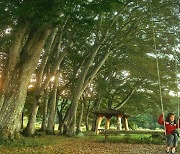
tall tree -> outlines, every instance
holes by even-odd
[[[101,61],[100,54],[103,50],[109,50],[118,53],[121,57],[126,56],[126,51],[128,54],[127,59],[129,58],[128,56],[132,54],[133,51],[140,55],[144,55],[144,51],[147,55],[148,50],[153,51],[154,49],[152,48],[153,44],[152,24],[152,20],[157,21],[156,27],[162,29],[166,28],[169,32],[171,26],[166,21],[168,17],[162,12],[158,9],[162,2],[158,1],[159,2],[148,3],[141,1],[134,2],[120,3],[118,8],[116,7],[118,3],[114,2],[100,2],[97,4],[95,0],[92,4],[94,10],[91,8],[95,13],[96,9],[97,9],[102,11],[94,18],[94,23],[97,19],[97,22],[101,24],[96,24],[97,27],[95,28],[93,37],[91,41],[92,47],[89,54],[82,64],[78,76],[78,80],[74,90],[72,93],[72,101],[70,109],[69,116],[67,122],[68,134],[73,135],[75,131],[75,125],[77,108],[79,99],[84,90],[87,86],[93,79],[101,67],[103,66],[104,62]],[[168,10],[172,3],[168,1],[161,6],[164,10]],[[153,8],[153,12],[155,12],[156,16],[152,18],[151,5]],[[140,41],[146,49],[140,51],[141,47]],[[102,60],[105,61],[109,55],[108,56]],[[168,40],[163,40],[164,43]],[[170,10],[170,14],[173,15],[171,11]],[[163,23],[164,27],[161,27]],[[111,48],[108,48],[110,44]],[[96,62],[96,58],[98,59]],[[106,10],[106,12],[103,11]]]
[[[20,128],[20,120],[26,97],[28,85],[32,74],[36,67],[38,62],[46,40],[48,36],[50,31],[53,27],[54,22],[57,21],[58,13],[53,9],[56,9],[57,2],[50,3],[48,0],[44,1],[33,1],[29,2],[25,1],[20,2],[8,1],[1,1],[3,8],[2,8],[6,16],[6,10],[9,14],[6,18],[11,19],[11,23],[15,23],[13,27],[12,34],[12,41],[9,48],[8,52],[8,56],[6,66],[2,73],[2,78],[3,84],[0,93],[0,133],[2,137],[6,139],[13,138],[19,134]]]

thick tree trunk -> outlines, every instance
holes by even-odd
[[[41,63],[36,72],[36,86],[35,99],[31,112],[29,116],[28,123],[25,130],[24,129],[24,133],[26,136],[30,136],[34,135],[36,128],[35,130],[36,117],[38,112],[39,106],[41,102],[41,97],[39,91],[40,88],[42,83],[44,69],[47,61],[48,59],[48,58],[51,48],[52,45],[56,34],[57,34],[57,29],[54,29],[54,30],[51,34],[47,40],[46,44],[45,53]]]
[[[27,137],[28,136],[34,135],[36,129],[35,128],[36,116],[38,111],[39,105],[38,103],[37,105],[37,100],[35,104],[34,102],[31,112],[31,113],[29,117],[28,123],[26,129],[25,128],[24,133]]]
[[[76,88],[75,88],[72,98],[71,107],[70,105],[70,110],[67,120],[67,125],[66,123],[67,129],[67,134],[68,136],[72,136],[75,135],[75,131],[76,115],[78,104],[79,99],[81,96],[83,92],[83,87],[85,80],[86,76],[91,65],[92,64],[95,57],[97,53],[101,46],[101,42],[100,44],[94,46],[92,53],[89,58],[87,62],[86,63],[86,64],[82,70],[82,71],[79,77]]]
[[[79,116],[77,123],[77,133],[80,133],[82,131],[81,128],[82,121],[83,117],[84,106],[84,102],[82,100],[81,107],[81,108]]]
[[[38,29],[36,28],[31,29],[31,30],[25,43],[24,44],[24,39],[22,36],[22,39],[18,36],[12,44],[12,48],[11,47],[12,52],[9,53],[8,65],[6,70],[4,74],[4,78],[6,79],[3,86],[0,98],[1,102],[0,113],[0,133],[1,135],[4,139],[13,138],[19,133],[21,127],[20,124],[20,118],[22,114],[22,111],[24,107],[27,91],[28,86],[31,76],[35,69],[37,64],[40,57],[41,52],[44,46],[45,41],[49,33],[49,31],[47,27],[43,27]],[[27,31],[27,29],[25,32],[19,31],[17,35],[20,35],[20,32],[21,32],[23,36],[24,36]],[[11,68],[11,64],[12,62],[12,66]],[[14,57],[11,56],[13,55]]]
[[[57,107],[57,111],[58,121],[59,123],[58,130],[60,130],[60,134],[63,134],[63,122],[61,110],[60,112],[58,108]]]
[[[4,102],[5,96],[6,91],[8,91],[8,88],[13,88],[14,85],[10,86],[12,87],[6,87],[9,85],[10,81],[11,80],[15,79],[15,76],[12,76],[15,74],[13,74],[15,70],[15,66],[17,65],[21,50],[21,46],[23,46],[23,43],[22,43],[25,37],[25,34],[29,31],[30,27],[29,24],[24,24],[24,27],[22,24],[18,25],[16,30],[14,31],[12,35],[14,34],[13,38],[12,39],[13,41],[11,46],[9,50],[9,53],[7,63],[4,70],[3,71],[1,75],[2,75],[1,80],[0,98],[0,111],[2,107]]]
[[[47,127],[46,132],[48,134],[54,134],[54,128],[55,122],[56,112],[57,104],[56,102],[57,90],[59,79],[59,70],[56,74],[54,82],[54,83],[51,99],[49,105],[49,114]]]
[[[96,55],[98,51],[101,47],[101,43],[103,43],[106,38],[106,37],[103,37],[99,44],[94,46],[92,53],[89,58],[81,73],[78,80],[77,85],[74,92],[72,97],[72,101],[70,110],[67,123],[67,135],[71,136],[75,135],[75,127],[76,115],[78,104],[79,99],[81,96],[83,92],[88,85],[94,78],[96,74],[101,67],[103,65],[109,54],[109,47],[107,51],[107,52],[101,61],[97,64],[95,69],[93,70],[91,75],[87,77],[88,71],[93,62]],[[104,35],[106,36],[108,34]],[[89,78],[90,77],[92,78]]]
[[[38,85],[36,87],[36,97],[40,97],[38,98],[42,97],[40,96],[42,92],[48,85],[51,78],[53,77],[66,54],[67,54],[68,49],[66,47],[65,51],[60,54],[56,61],[51,69],[51,71],[47,76],[44,82],[42,84],[43,72],[48,59],[49,54],[52,49],[53,48],[51,48],[55,40],[55,38],[57,34],[58,29],[56,27],[50,36],[46,45],[46,52],[42,60],[42,62],[40,66],[37,71],[37,81],[36,81]],[[36,118],[39,106],[39,102],[38,101],[34,103],[34,106],[36,106],[36,108],[33,108],[33,109],[30,115],[26,131],[26,134],[29,136],[33,135],[35,131],[35,126]],[[57,53],[59,53],[61,49],[61,43],[62,32],[59,40],[57,49]],[[72,38],[70,44],[71,47],[72,42]],[[68,47],[69,49],[69,46]]]
[[[68,113],[67,124],[66,122],[67,131],[67,135],[70,136],[74,136],[76,131],[75,128],[76,119],[76,115],[78,104],[79,99],[81,95],[81,89],[77,89],[76,94],[76,96],[74,93],[72,100],[73,102],[71,104],[70,109]]]

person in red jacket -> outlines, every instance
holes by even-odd
[[[164,121],[163,114],[161,115],[160,116],[158,120],[158,123],[161,125],[165,125],[166,135],[167,146],[166,146],[165,150],[168,154],[170,151],[170,147],[171,149],[171,153],[175,153],[175,152],[177,146],[178,140],[179,135],[177,129],[179,126],[180,125],[176,123],[175,116],[173,113],[168,113],[168,114],[165,120],[165,124]],[[179,119],[178,122],[179,124]]]

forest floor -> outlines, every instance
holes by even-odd
[[[16,154],[24,154],[28,153],[49,154],[164,154],[164,140],[160,143],[156,144],[149,143],[145,143],[146,141],[144,140],[138,143],[134,140],[134,144],[133,141],[131,144],[132,139],[129,138],[119,139],[116,136],[116,139],[112,138],[107,142],[104,142],[104,136],[81,136],[72,138],[58,135],[50,135],[48,136],[44,135],[40,135],[42,136],[38,136],[29,138],[25,138],[18,142],[2,144],[0,144],[0,154],[11,154],[9,153]],[[176,150],[180,153],[180,148]],[[125,143],[128,142],[130,143]]]

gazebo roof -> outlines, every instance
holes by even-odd
[[[121,115],[119,116],[129,117],[129,115],[122,111],[109,109],[107,110],[98,110],[91,112],[97,115],[98,116],[103,116],[108,117],[117,116]]]

